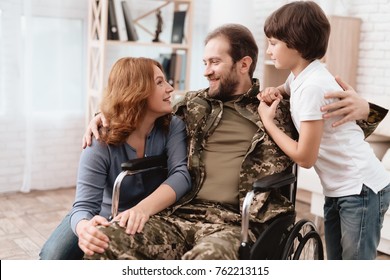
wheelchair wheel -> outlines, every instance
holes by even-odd
[[[250,250],[250,260],[279,260],[286,240],[294,224],[295,218],[295,213],[292,215],[288,215],[279,217],[272,221],[270,225],[261,233],[257,240],[253,245]]]
[[[290,235],[289,235],[282,253],[282,260],[296,260],[300,259],[313,260],[324,260],[323,247],[321,238],[317,231],[315,226],[310,220],[302,219],[295,224],[291,231]]]
[[[317,232],[315,231],[311,231],[305,235],[299,244],[294,254],[294,260],[323,260],[322,242],[321,238]],[[322,256],[319,255],[321,254]]]

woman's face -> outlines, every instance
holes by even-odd
[[[172,112],[171,95],[174,89],[166,80],[164,75],[160,68],[154,65],[154,81],[156,86],[154,92],[148,97],[147,104],[147,108],[149,113],[155,114],[157,118]]]

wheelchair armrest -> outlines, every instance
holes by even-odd
[[[250,207],[256,192],[264,192],[285,187],[291,185],[296,181],[296,177],[294,173],[290,170],[285,170],[285,171],[264,177],[255,181],[253,185],[253,189],[247,193],[243,203],[242,210],[242,223],[241,236],[240,255],[240,259],[249,259],[250,253],[250,247],[248,243],[249,222],[250,216]]]
[[[130,160],[127,162],[121,164],[122,170],[125,171],[133,171],[147,169],[152,168],[156,168],[160,167],[161,168],[165,168],[167,165],[167,158],[165,154],[161,155],[155,156],[152,156]]]
[[[260,192],[264,192],[279,188],[294,183],[296,179],[295,174],[290,171],[291,170],[287,170],[285,171],[264,177],[254,182],[253,186],[253,190],[256,191]]]
[[[109,221],[116,217],[118,213],[119,201],[119,197],[122,180],[127,176],[129,176],[145,172],[156,169],[163,169],[167,167],[167,158],[165,154],[160,155],[134,159],[127,162],[121,164],[122,171],[117,177],[114,183],[112,197],[111,215]]]

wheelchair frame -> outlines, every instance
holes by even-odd
[[[319,260],[324,260],[324,255],[322,241],[314,223],[306,219],[302,219],[295,223],[296,212],[284,215],[278,216],[267,223],[265,229],[259,235],[253,244],[249,243],[248,236],[250,227],[249,218],[250,207],[254,196],[256,192],[263,192],[280,189],[283,195],[289,199],[295,207],[295,203],[297,184],[296,180],[297,176],[297,167],[295,164],[292,169],[284,172],[267,176],[255,182],[252,191],[248,192],[243,202],[241,240],[241,244],[239,250],[239,255],[240,259],[265,259],[296,260],[300,259]],[[119,194],[122,181],[125,177],[150,171],[156,169],[167,169],[167,159],[165,155],[161,155],[131,160],[121,164],[122,171],[117,177],[114,183],[112,199],[112,211],[110,219],[113,219],[118,214]]]
[[[108,220],[111,220],[116,217],[118,213],[119,201],[119,196],[120,192],[121,184],[123,180],[126,176],[131,176],[137,174],[146,172],[157,169],[166,169],[167,165],[167,159],[165,155],[161,155],[157,156],[153,156],[142,158],[134,159],[127,162],[121,164],[122,171],[117,177],[114,183],[113,189],[112,200],[111,215]]]
[[[297,185],[297,175],[298,169],[296,163],[290,170],[264,177],[254,183],[253,190],[247,193],[243,203],[241,242],[239,253],[241,259],[268,259],[291,260],[307,259],[308,260],[323,260],[324,256],[323,243],[314,223],[307,219],[302,219],[295,223],[296,215],[296,211],[278,217],[266,223],[266,227],[253,244],[249,243],[248,239],[249,225],[249,213],[253,198],[256,192],[265,192],[279,189],[284,196],[293,204],[295,209]]]

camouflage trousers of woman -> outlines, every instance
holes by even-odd
[[[143,232],[132,235],[126,234],[124,228],[121,228],[117,223],[113,223],[108,227],[103,227],[99,228],[110,238],[109,247],[101,254],[96,253],[92,256],[85,256],[85,259],[131,259],[135,260],[156,259],[162,260],[166,259],[205,260],[233,260],[238,258],[238,252],[240,244],[241,224],[241,216],[236,210],[228,208],[218,204],[198,201],[181,207],[169,216],[156,215],[151,217],[145,225]]]

